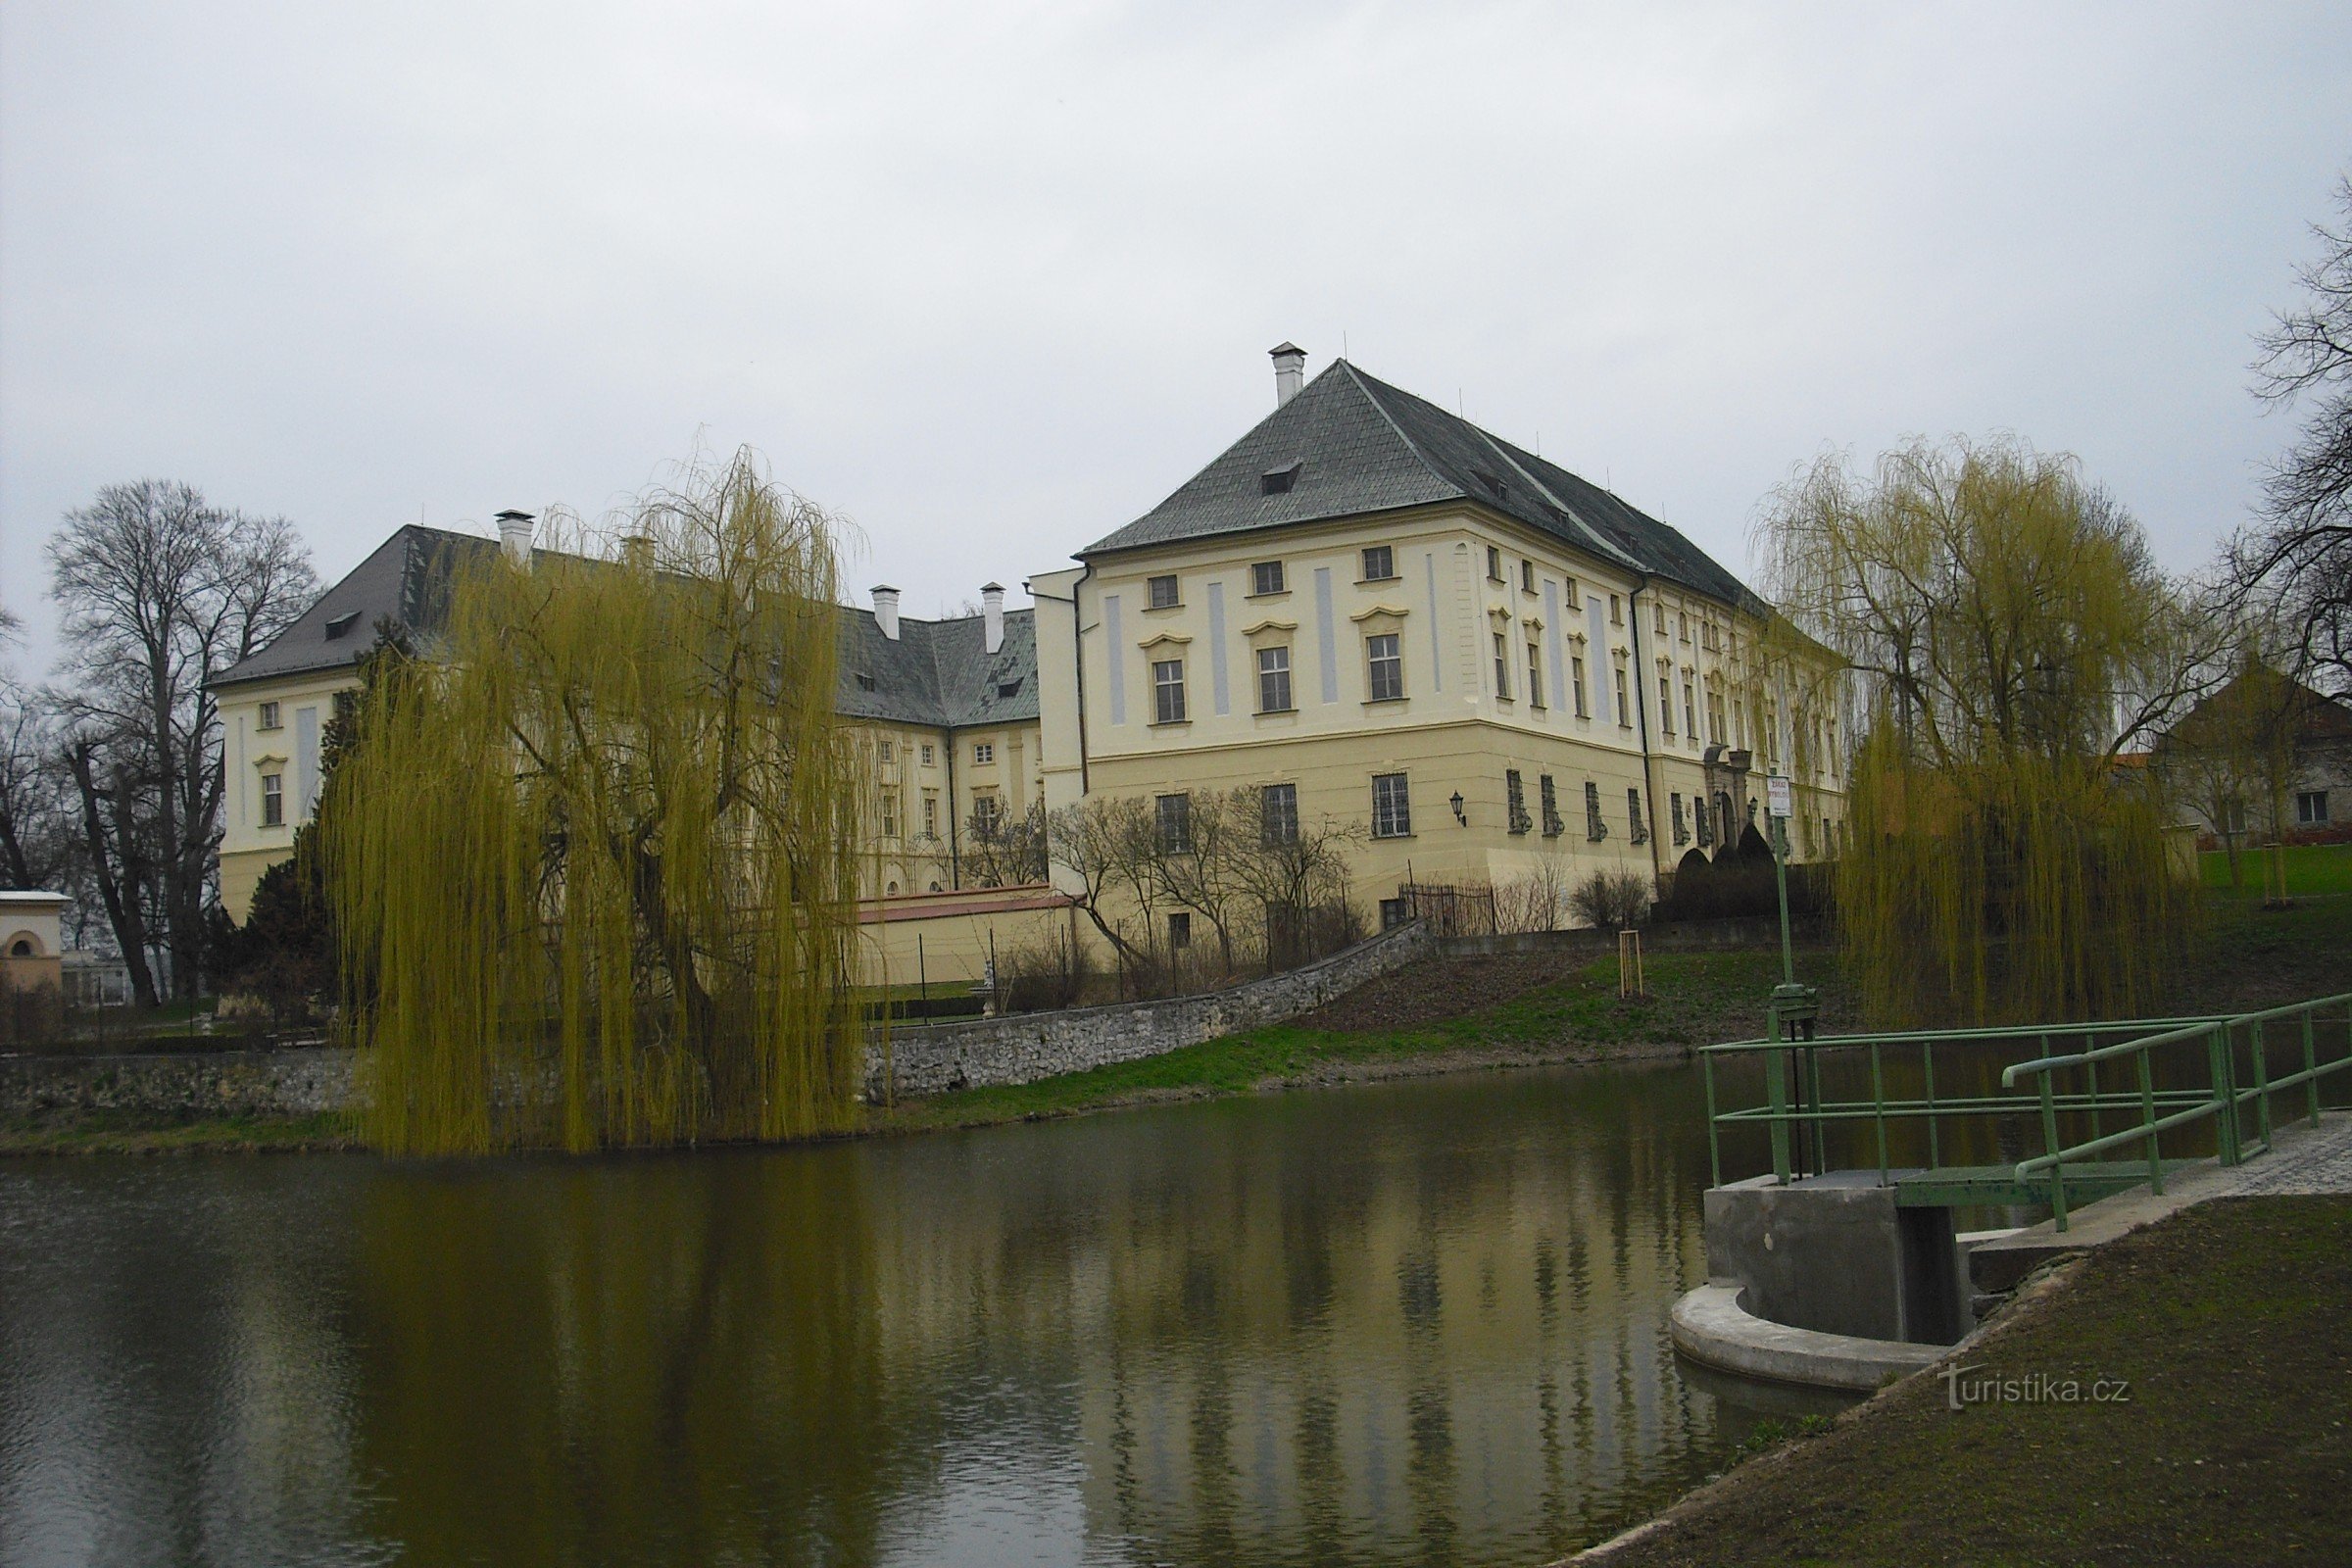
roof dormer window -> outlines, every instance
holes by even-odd
[[[1302,460],[1281,468],[1269,470],[1261,474],[1261,493],[1265,495],[1276,495],[1290,492],[1295,486],[1303,466]]]
[[[857,672],[854,677],[859,689],[870,693],[877,689],[877,684],[875,679],[870,673]]]
[[[999,683],[996,689],[998,698],[1008,699],[1018,696],[1022,688],[1022,679],[1015,679],[1008,682]]]
[[[340,640],[347,636],[359,621],[361,612],[353,611],[330,618],[324,624],[324,637],[328,641]]]

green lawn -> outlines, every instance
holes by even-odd
[[[2266,1198],[2209,1201],[2096,1250],[2068,1282],[1992,1328],[1964,1357],[1972,1385],[2010,1384],[2010,1399],[1982,1398],[1954,1411],[1945,1379],[1918,1375],[1838,1418],[1829,1430],[1746,1463],[1674,1512],[1657,1532],[1603,1558],[1610,1568],[1711,1568],[1732,1562],[1907,1567],[1924,1564],[2189,1565],[2341,1561],[2352,1533],[2352,1490],[2345,1486],[2352,1363],[2352,1199]],[[2083,1397],[2026,1398],[2019,1390],[2062,1391],[2070,1382]]]
[[[876,1128],[911,1130],[1060,1115],[1123,1102],[1178,1095],[1203,1098],[1248,1092],[1266,1080],[1316,1076],[1332,1069],[1437,1056],[1569,1059],[1603,1056],[1622,1048],[1671,1050],[1761,1030],[1762,999],[1779,977],[1777,951],[1657,955],[1647,959],[1648,998],[1619,1001],[1617,961],[1613,954],[1499,1004],[1446,1020],[1396,1029],[1342,1032],[1288,1025],[1269,1026],[1139,1060],[1061,1076],[1029,1085],[963,1091],[907,1102],[873,1116]],[[1829,954],[1812,950],[1798,956],[1800,970],[1837,988]]]
[[[2285,850],[2287,893],[2291,897],[2352,893],[2352,844],[2288,846]],[[2240,855],[2241,895],[2261,897],[2269,851],[2244,850]],[[2209,889],[2229,891],[2230,879],[2227,854],[2217,850],[2200,855],[2202,884]]]

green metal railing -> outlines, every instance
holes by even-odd
[[[2045,1152],[2017,1163],[2016,1179],[2022,1186],[2043,1169],[2061,1172],[2067,1159],[2082,1160],[2134,1142],[2143,1144],[2153,1193],[2165,1192],[2157,1143],[2164,1131],[2209,1119],[2215,1121],[2218,1161],[2229,1166],[2269,1151],[2273,1141],[2273,1096],[2301,1087],[2310,1125],[2320,1124],[2322,1078],[2352,1067],[2352,1048],[2344,1057],[2321,1061],[2317,1039],[2323,1008],[2344,1007],[2348,1046],[2352,1046],[2352,992],[2224,1019],[2184,1025],[2166,1032],[2069,1055],[2045,1056],[2005,1068],[2001,1081],[2007,1090],[2029,1076],[2036,1080]],[[2063,1148],[2058,1144],[2054,1077],[2077,1066],[2095,1075],[2099,1063],[2127,1057],[2134,1061],[2143,1110],[2138,1124]],[[2208,1084],[2204,1098],[2159,1117],[2156,1097],[2151,1088],[2152,1051],[2203,1038],[2207,1047]],[[2275,1022],[2299,1027],[2302,1067],[2275,1079],[2269,1073],[2270,1043],[2265,1026]],[[2056,1229],[2068,1229],[2066,1185],[2062,1179],[2051,1182]],[[2241,1086],[2237,1073],[2236,1031],[2246,1030],[2247,1057],[2253,1083]],[[2251,1104],[2260,1136],[2250,1149],[2244,1139],[2243,1112]]]
[[[1924,1120],[1927,1169],[1903,1177],[1926,1200],[2046,1201],[2065,1230],[2070,1183],[2085,1192],[2120,1190],[2142,1180],[2135,1167],[2082,1162],[2135,1143],[2145,1154],[2145,1179],[2161,1194],[2166,1173],[2158,1140],[2173,1130],[2212,1119],[2217,1152],[2227,1165],[2270,1148],[2272,1097],[2301,1087],[2310,1118],[2319,1118],[2321,1079],[2352,1068],[2352,992],[2248,1014],[1740,1041],[1701,1049],[1713,1182],[1723,1185],[1721,1138],[1724,1130],[1762,1125],[1769,1133],[1774,1176],[1781,1184],[1827,1167],[1830,1129],[1840,1124],[1869,1123],[1882,1185],[1890,1181],[1889,1124]],[[1953,1120],[2038,1117],[2043,1152],[2012,1165],[1945,1168],[1942,1137]],[[2000,1094],[1936,1092],[1936,1056],[2018,1050],[2028,1044],[2036,1054],[2003,1067]],[[1751,1056],[1762,1060],[1765,1102],[1732,1109],[1718,1108],[1717,1063]],[[1869,1098],[1828,1099],[1823,1093],[1822,1054],[1867,1055]],[[2282,1077],[2270,1076],[2271,1026],[2300,1024],[2301,1066]],[[2156,1052],[2201,1040],[2205,1043],[2202,1082],[2177,1062],[2161,1088]],[[1916,1054],[1919,1095],[1887,1096],[1887,1055]],[[2090,1136],[2071,1144],[2061,1142],[2060,1119],[2088,1118]],[[2322,1033],[2343,1040],[2344,1054],[2321,1060]],[[2242,1112],[2251,1105],[2259,1127],[2258,1147],[2245,1142]],[[2031,1096],[2013,1092],[2028,1076],[2035,1081]],[[2244,1074],[2237,1059],[2241,1043],[2250,1054]]]

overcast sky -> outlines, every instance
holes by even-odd
[[[865,537],[849,583],[896,582],[918,614],[1043,569],[1152,507],[1273,406],[1268,347],[1295,338],[1319,371],[1337,353],[1611,486],[1740,568],[1760,497],[1825,446],[1871,455],[1908,433],[2014,431],[2080,459],[2144,521],[2168,564],[2194,566],[2248,510],[2259,466],[2291,432],[2246,395],[2252,336],[2280,304],[2352,147],[2352,7],[2310,6],[954,5],[166,5],[8,0],[0,43],[0,599],[31,621],[38,668],[51,623],[42,541],[102,483],[153,474],[194,481],[218,502],[293,517],[331,581],[405,520],[484,531],[497,509],[562,502],[595,514],[694,450],[756,446],[781,479],[853,517]]]

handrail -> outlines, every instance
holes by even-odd
[[[2232,1164],[2270,1150],[2273,1096],[2300,1087],[2311,1123],[2321,1116],[2320,1081],[2352,1068],[2352,992],[2240,1013],[2037,1025],[2034,1024],[1731,1042],[1701,1047],[1713,1181],[1722,1186],[1721,1128],[1764,1124],[1771,1129],[1774,1174],[1786,1185],[1805,1158],[1790,1161],[1790,1132],[1811,1129],[1813,1163],[1827,1165],[1827,1125],[1870,1120],[1876,1131],[1876,1159],[1883,1183],[1888,1179],[1887,1123],[1899,1119],[1926,1119],[1931,1167],[1940,1167],[1939,1124],[1954,1117],[2039,1115],[2043,1151],[2017,1163],[2011,1173],[2017,1189],[2034,1192],[2045,1178],[2057,1229],[2067,1229],[2066,1166],[2132,1144],[2145,1148],[2151,1189],[2165,1190],[2160,1135],[2211,1119],[2222,1163]],[[1935,1048],[2030,1039],[2039,1042],[2042,1054],[2003,1068],[2000,1095],[1936,1093]],[[1718,1104],[1715,1060],[1761,1054],[1766,1054],[1766,1103],[1726,1108]],[[1868,1098],[1831,1100],[1822,1095],[1819,1052],[1868,1051]],[[2205,1083],[2157,1089],[2152,1053],[2201,1040],[2207,1045]],[[1884,1051],[1890,1047],[1919,1047],[1925,1100],[1889,1099],[1886,1092]],[[2301,1021],[2301,1069],[2274,1079],[2264,1025],[2282,1019]],[[2316,1050],[2321,1012],[2341,1007],[2344,1014],[2325,1020],[2330,1032],[2342,1028],[2347,1054],[2323,1062]],[[2128,1057],[2134,1061],[2137,1084],[2102,1089],[2099,1064]],[[2058,1123],[2060,1115],[2088,1116],[2090,1137],[2061,1146]],[[2251,1083],[2241,1084],[2238,1041],[2250,1046]],[[2061,1088],[2057,1077],[2080,1068],[2088,1087]],[[2056,1054],[2048,1049],[2057,1040],[2082,1041],[2087,1049]],[[2253,1105],[2256,1137],[2249,1145],[2241,1112]],[[1792,1102],[1784,1076],[1793,1067],[1799,1092]],[[2130,1126],[2109,1130],[2118,1114],[2132,1117]],[[2030,1079],[2032,1097],[2012,1093]],[[2098,1036],[2128,1036],[2099,1044]]]
[[[1697,1054],[1710,1054],[1786,1049],[1795,1043],[1821,1048],[1855,1048],[1874,1044],[1943,1044],[1973,1041],[2103,1033],[2152,1027],[2192,1027],[2225,1021],[2232,1015],[2219,1013],[2144,1019],[2098,1021],[2045,1025],[2026,1024],[1978,1027],[1958,1030],[1926,1030],[1819,1036],[1809,1041],[1775,1040],[1765,1037],[1696,1047]]]
[[[2238,1112],[2250,1100],[2255,1105],[2262,1139],[2255,1153],[2268,1152],[2272,1139],[2270,1101],[2275,1093],[2300,1086],[2308,1087],[2308,1119],[2316,1127],[2320,1116],[2318,1085],[2323,1077],[2352,1067],[2352,1055],[2323,1064],[2316,1059],[2314,1029],[2322,1007],[2345,1005],[2348,1040],[2352,1038],[2352,993],[2344,993],[2191,1025],[2071,1055],[2045,1056],[2005,1068],[2001,1082],[2008,1089],[2030,1074],[2037,1079],[2044,1131],[2044,1152],[2016,1163],[2015,1180],[2023,1186],[2041,1170],[2050,1170],[2055,1230],[2069,1229],[2062,1166],[2133,1141],[2145,1144],[2152,1193],[2165,1191],[2157,1142],[2161,1132],[2210,1118],[2217,1122],[2217,1159],[2227,1167],[2246,1159]],[[2143,1087],[2149,1076],[2149,1053],[2165,1045],[2183,1043],[2201,1037],[2207,1040],[2211,1094],[2167,1117],[2155,1118],[2151,1104],[2139,1125],[2066,1147],[2058,1147],[2052,1076],[2065,1068],[2133,1054],[2139,1062]],[[2304,1069],[2278,1079],[2270,1078],[2263,1023],[2293,1015],[2303,1021]],[[2249,1031],[2254,1087],[2237,1087],[2231,1034],[2242,1025]]]

